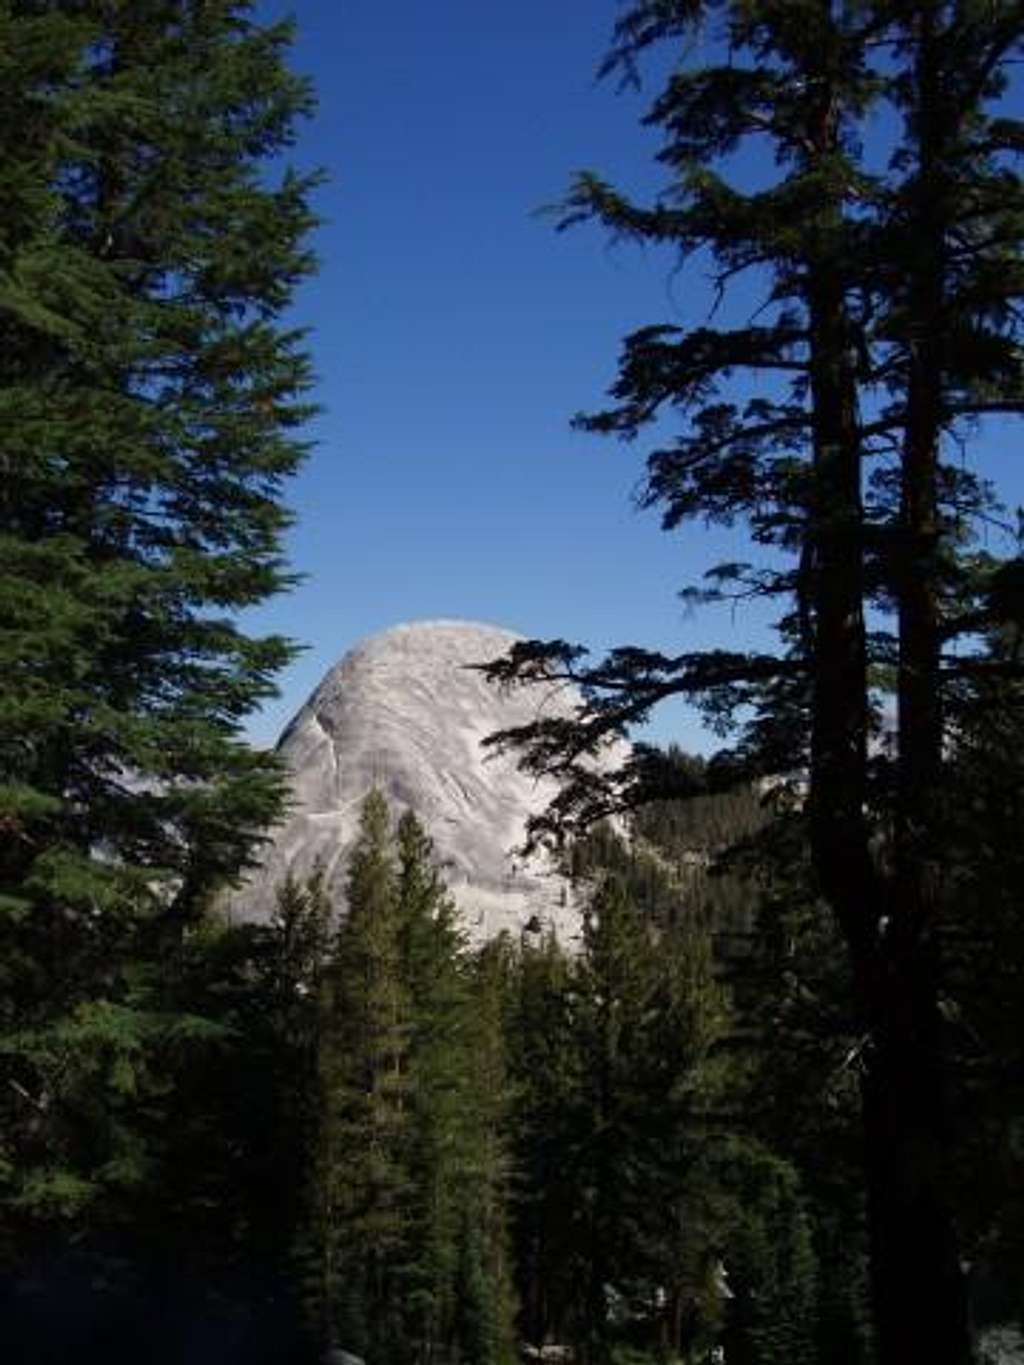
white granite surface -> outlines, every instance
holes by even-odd
[[[331,670],[285,730],[278,747],[291,769],[295,804],[290,818],[277,830],[260,871],[231,902],[232,915],[262,921],[272,912],[275,888],[289,868],[300,877],[309,872],[318,856],[325,860],[332,888],[342,900],[347,859],[357,834],[360,806],[371,788],[379,787],[396,810],[411,806],[430,833],[471,941],[480,942],[506,930],[516,935],[537,922],[569,945],[578,933],[579,917],[571,890],[542,854],[525,861],[517,853],[529,814],[543,809],[553,794],[552,785],[519,772],[514,757],[485,750],[480,741],[496,730],[527,723],[538,715],[569,712],[573,695],[544,685],[503,693],[465,665],[488,661],[506,652],[517,636],[494,626],[440,619],[397,626],[358,644]]]

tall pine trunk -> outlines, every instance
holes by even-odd
[[[864,1151],[880,1365],[968,1361],[969,1337],[948,1168],[952,1153],[945,1091],[954,1079],[941,1009],[945,967],[939,953],[942,738],[941,649],[946,629],[965,637],[972,617],[948,620],[946,564],[957,552],[944,522],[949,495],[939,450],[953,413],[1019,412],[1019,181],[1009,168],[1020,151],[1020,121],[1011,118],[1005,82],[1024,35],[1019,6],[928,0],[890,7],[810,0],[802,6],[723,5],[728,62],[691,66],[689,49],[646,120],[667,136],[660,160],[679,174],[669,200],[645,209],[589,174],[579,177],[565,222],[592,218],[631,240],[678,243],[684,256],[708,246],[726,282],[754,264],[770,268],[769,325],[743,328],[649,327],[629,336],[609,407],[582,420],[585,429],[630,437],[672,407],[690,422],[675,446],[651,452],[645,501],[663,507],[666,530],[705,515],[712,523],[746,515],[758,542],[801,551],[787,660],[619,649],[593,669],[559,641],[531,651],[503,676],[580,681],[594,690],[575,731],[562,742],[538,725],[510,733],[529,746],[538,772],[635,722],[666,696],[707,697],[715,715],[756,695],[765,698],[739,752],[771,766],[792,760],[794,721],[810,720],[810,774],[806,813],[816,885],[845,938],[862,1036]],[[890,661],[865,633],[867,605],[895,617],[898,642],[898,762],[877,764],[887,779],[883,793],[869,761],[870,664]],[[662,39],[692,40],[716,8],[664,0],[631,0],[604,70],[632,75],[635,61]],[[729,177],[728,157],[763,132],[783,170],[770,189],[745,194]],[[729,401],[726,382],[738,370],[795,375],[786,403],[757,398],[744,407]],[[772,596],[795,583],[789,575],[753,577],[742,563],[715,568],[715,581]],[[878,108],[903,120],[886,166],[860,146]],[[810,454],[809,488],[775,457],[791,434],[798,461]],[[581,784],[561,809],[577,819],[592,796]],[[892,512],[888,459],[898,456],[899,509]],[[865,508],[863,460],[881,475]],[[861,393],[872,410],[863,424],[857,410]],[[792,677],[802,686],[795,716]]]
[[[867,1064],[862,1086],[864,1114],[872,1295],[878,1365],[902,1365],[918,1361],[925,1365],[965,1365],[970,1359],[964,1280],[960,1267],[955,1230],[943,1179],[944,1084],[933,983],[916,960],[892,961],[876,988]]]
[[[841,275],[826,260],[811,268],[808,299],[811,328],[814,461],[811,525],[804,581],[812,611],[812,750],[809,801],[812,853],[818,882],[847,939],[868,1035],[863,1103],[872,1290],[880,1365],[905,1365],[913,1360],[960,1365],[969,1358],[962,1283],[949,1209],[941,1191],[942,1079],[938,1050],[936,1002],[920,927],[929,919],[927,865],[922,846],[939,759],[941,728],[937,699],[937,617],[934,579],[937,524],[935,487],[939,408],[936,342],[925,322],[915,348],[909,396],[901,533],[907,558],[900,584],[900,785],[895,876],[885,897],[872,858],[866,817],[868,697],[864,617],[863,512],[861,457],[849,328]],[[918,318],[935,317],[936,270],[925,257],[915,288]],[[815,140],[826,155],[832,134],[824,101]],[[822,232],[839,228],[826,220]]]
[[[870,954],[877,901],[866,811],[868,691],[864,613],[864,517],[856,371],[846,293],[842,189],[819,213],[815,244],[807,264],[806,300],[809,326],[812,433],[812,484],[799,591],[811,621],[802,646],[811,654],[811,755],[808,800],[811,852],[816,878],[851,948],[855,969],[862,969]],[[838,153],[840,144],[838,76],[820,80],[818,95],[808,112],[807,137],[813,163],[824,163]],[[823,55],[822,71],[829,70],[828,56],[840,61],[841,38],[832,28],[830,0],[822,0],[826,30],[833,33],[834,52]]]
[[[898,769],[892,881],[871,1004],[871,1047],[863,1089],[867,1157],[873,1300],[880,1365],[902,1365],[915,1358],[933,1365],[964,1365],[971,1359],[966,1296],[946,1171],[950,1138],[946,1094],[948,1082],[939,1009],[935,924],[938,911],[934,862],[942,754],[940,670],[940,533],[937,483],[943,414],[943,304],[945,285],[942,154],[950,128],[944,126],[937,7],[925,4],[915,15],[917,49],[914,72],[917,175],[907,220],[909,261],[906,414],[902,458],[899,539],[895,569],[898,607]]]
[[[842,283],[826,263],[815,267],[817,277],[810,290],[814,424],[813,499],[808,543],[810,562],[806,571],[813,623],[811,650],[811,765],[808,803],[813,861],[817,880],[848,942],[856,969],[862,973],[870,958],[878,906],[865,809],[867,757],[867,674],[863,604],[863,518],[859,440],[854,377],[851,371]]]

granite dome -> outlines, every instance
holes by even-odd
[[[555,792],[551,784],[520,773],[513,758],[483,749],[481,741],[495,730],[526,723],[541,714],[568,713],[573,695],[545,684],[504,694],[467,665],[488,661],[506,652],[518,635],[495,626],[439,619],[397,626],[360,642],[332,668],[283,733],[278,748],[291,773],[294,803],[290,817],[275,833],[260,871],[234,899],[235,910],[246,918],[264,919],[272,912],[274,888],[288,871],[305,876],[319,856],[325,862],[332,889],[342,894],[348,855],[356,837],[361,804],[372,787],[378,787],[395,808],[412,808],[430,833],[470,938],[479,942],[506,929],[516,933],[535,919],[567,941],[577,933],[578,918],[568,886],[540,853],[526,862],[514,851],[522,843],[527,817],[545,806]]]

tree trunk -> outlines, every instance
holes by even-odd
[[[943,1188],[943,1076],[934,977],[922,924],[929,914],[930,886],[923,846],[941,753],[935,565],[937,522],[935,492],[939,410],[935,339],[925,328],[916,338],[909,387],[902,509],[904,566],[898,586],[900,644],[899,720],[900,775],[894,875],[883,880],[874,866],[866,817],[868,689],[864,617],[862,473],[854,374],[843,280],[826,253],[811,265],[808,293],[814,438],[813,488],[804,583],[811,619],[812,720],[811,775],[808,803],[812,856],[818,882],[845,936],[867,1033],[866,1070],[862,1088],[873,1302],[879,1365],[963,1365],[969,1358],[963,1284],[953,1226]],[[933,310],[939,273],[924,269],[915,283],[918,314]],[[826,155],[837,132],[829,123],[831,104],[824,91],[815,146]],[[841,225],[839,206],[822,224],[823,240]]]
[[[810,291],[814,425],[814,463],[806,577],[811,614],[811,766],[808,805],[812,857],[817,881],[847,939],[856,972],[862,973],[871,957],[880,910],[865,811],[867,754],[867,674],[863,604],[863,521],[859,436],[856,412],[855,377],[851,371],[842,281],[827,261],[814,268],[818,276]]]
[[[842,264],[844,242],[842,201],[823,206],[818,222],[819,249],[807,267],[813,457],[811,493],[799,592],[807,619],[803,646],[811,656],[811,744],[808,807],[812,861],[818,883],[846,938],[858,975],[869,961],[879,911],[865,810],[866,796],[868,693],[864,618],[863,511],[860,437],[857,410],[857,379]],[[838,151],[837,97],[830,83],[822,83],[808,126],[815,157],[827,158]]]
[[[942,153],[947,134],[940,63],[943,43],[937,7],[923,4],[915,17],[915,121],[918,163],[907,220],[907,403],[902,458],[900,523],[894,586],[898,604],[898,773],[891,886],[872,990],[868,1063],[863,1088],[871,1254],[871,1279],[879,1365],[903,1365],[916,1359],[931,1365],[967,1365],[971,1357],[966,1294],[946,1171],[951,1141],[946,1111],[947,1066],[939,1006],[939,964],[936,957],[935,924],[939,909],[935,868],[943,739],[940,671],[941,579],[938,474],[943,415],[943,329],[945,266]]]
[[[885,1012],[872,1029],[868,1064],[862,1086],[864,1116],[872,1295],[878,1365],[967,1365],[970,1355],[965,1285],[944,1181],[945,1132],[940,1021],[931,984],[917,962],[888,972],[880,1003]]]

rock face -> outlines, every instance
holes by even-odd
[[[273,910],[275,888],[288,870],[301,877],[309,872],[318,857],[324,860],[332,890],[342,899],[348,857],[357,835],[360,809],[367,792],[378,786],[394,809],[412,808],[431,836],[470,940],[478,943],[499,933],[552,928],[569,945],[578,932],[578,911],[569,886],[540,854],[526,861],[514,851],[523,841],[527,816],[542,809],[554,793],[552,786],[517,771],[514,758],[483,749],[481,741],[496,730],[526,723],[542,714],[565,714],[572,706],[572,696],[544,685],[504,694],[466,665],[489,661],[505,652],[518,637],[497,627],[454,621],[431,621],[394,627],[357,645],[329,673],[286,729],[277,747],[291,771],[295,804],[290,818],[276,831],[260,872],[234,898],[233,911],[242,918],[266,919]]]

